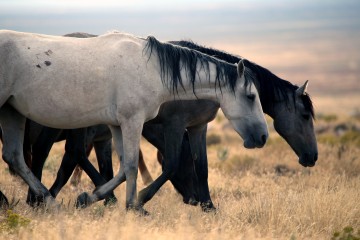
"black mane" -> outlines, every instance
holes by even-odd
[[[149,59],[154,51],[156,51],[161,69],[161,78],[164,84],[174,93],[178,91],[179,84],[184,90],[184,87],[181,75],[181,70],[185,69],[188,78],[189,78],[192,85],[194,94],[195,94],[194,84],[197,73],[197,64],[200,64],[200,68],[204,69],[207,75],[207,78],[210,79],[209,64],[211,63],[216,66],[216,86],[219,86],[221,92],[221,86],[224,85],[234,92],[238,76],[236,64],[229,64],[229,63],[207,55],[191,49],[177,46],[172,44],[159,42],[154,36],[150,36],[146,39],[147,43],[144,49],[149,55]],[[247,87],[251,80],[249,77],[245,77],[245,87]]]
[[[258,90],[261,102],[263,106],[267,105],[271,105],[277,101],[282,100],[288,102],[289,98],[287,93],[288,89],[294,92],[299,87],[287,81],[278,77],[271,72],[267,69],[245,59],[244,62],[247,71],[249,68],[252,72],[244,71],[249,73],[245,76],[252,78],[251,79],[255,84],[258,83]],[[230,63],[236,63],[240,61],[243,57],[232,55],[228,53],[214,49],[198,45],[190,41],[171,41],[170,43],[181,46],[196,50],[209,55]],[[312,102],[310,97],[307,93],[301,97],[303,102],[304,106],[311,114],[314,119],[314,110]]]

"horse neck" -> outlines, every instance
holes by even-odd
[[[254,79],[254,83],[258,91],[263,111],[265,113],[274,119],[276,117],[277,113],[280,110],[277,108],[282,108],[287,107],[288,101],[290,101],[293,97],[293,93],[291,89],[287,88],[286,87],[285,93],[287,96],[285,97],[281,95],[280,90],[276,89],[270,91],[272,91],[271,95],[265,92],[264,88],[261,87],[261,83],[258,79]],[[266,81],[272,81],[270,80],[272,79],[268,80]],[[285,80],[281,80],[279,81],[283,81]]]
[[[209,70],[208,72],[203,69],[205,68],[197,65],[197,72],[194,83],[192,83],[188,75],[184,69],[181,72],[182,82],[182,86],[179,84],[175,90],[168,87],[164,87],[166,98],[165,96],[166,101],[177,100],[196,100],[201,99],[210,100],[214,101],[218,103],[219,101],[218,96],[225,93],[229,91],[228,87],[223,84],[219,85],[216,81],[216,67],[214,63],[209,63]]]

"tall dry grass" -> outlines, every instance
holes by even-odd
[[[68,183],[57,198],[59,202],[63,199],[63,207],[59,210],[35,210],[26,205],[25,201],[27,189],[25,184],[16,177],[10,175],[4,163],[0,161],[0,188],[10,198],[20,199],[19,203],[13,208],[12,212],[1,212],[0,221],[0,239],[164,239],[321,239],[331,239],[335,231],[340,231],[347,226],[353,227],[355,237],[360,227],[360,134],[356,129],[360,124],[360,120],[346,114],[338,115],[318,109],[319,117],[316,123],[317,130],[323,132],[318,134],[319,159],[315,168],[303,168],[297,162],[297,158],[290,148],[273,130],[269,118],[270,140],[263,149],[247,150],[242,147],[242,140],[228,125],[227,121],[221,114],[209,125],[209,135],[217,135],[219,143],[208,146],[209,166],[209,183],[212,198],[218,209],[217,213],[203,213],[200,208],[183,204],[181,198],[168,182],[145,207],[152,214],[144,218],[126,212],[124,200],[125,186],[122,185],[114,191],[119,200],[117,205],[105,208],[101,202],[86,209],[78,210],[72,207],[76,196],[83,191],[91,191],[93,187],[88,177],[83,176],[81,185],[74,190]],[[44,182],[47,187],[52,184],[63,153],[64,144],[57,144],[52,151],[44,169]],[[152,175],[157,176],[161,170],[156,161],[156,150],[143,140],[142,146],[147,164]],[[334,130],[340,124],[351,126],[339,136]],[[118,164],[114,154],[114,168],[117,172]],[[138,183],[139,189],[144,187],[140,177]],[[95,158],[93,153],[90,158],[95,164]]]

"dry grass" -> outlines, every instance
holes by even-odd
[[[333,117],[323,117],[333,113],[328,107],[325,111],[317,110],[324,115],[316,121],[316,126],[330,126],[326,132],[318,135],[319,141],[319,159],[317,165],[310,169],[302,168],[297,162],[296,156],[285,142],[269,126],[271,133],[269,142],[262,150],[244,150],[240,137],[230,128],[221,113],[209,128],[209,134],[220,135],[220,143],[209,146],[209,183],[212,198],[218,209],[217,214],[201,212],[200,208],[183,204],[181,198],[168,182],[145,207],[152,214],[144,218],[124,211],[124,184],[115,191],[120,203],[111,207],[104,207],[101,202],[82,210],[76,210],[72,204],[77,195],[83,191],[91,191],[93,187],[88,177],[83,176],[81,186],[77,189],[73,189],[67,184],[58,197],[58,201],[64,200],[63,208],[46,212],[32,209],[25,204],[26,185],[18,178],[10,176],[4,163],[0,162],[1,176],[0,174],[1,190],[10,198],[14,197],[21,200],[13,210],[21,219],[11,220],[19,223],[11,228],[7,223],[8,215],[2,211],[0,219],[0,239],[173,239],[320,239],[330,239],[335,231],[340,231],[347,226],[352,226],[356,231],[360,229],[360,148],[356,143],[356,137],[345,140],[332,132],[332,127],[342,123],[359,126],[360,121],[344,114]],[[44,179],[46,186],[50,186],[56,174],[63,152],[63,144],[58,144],[52,151],[45,168]],[[148,166],[153,176],[158,175],[161,170],[156,161],[155,149],[144,141],[142,145]],[[138,182],[139,190],[144,186],[139,178]],[[359,108],[355,103],[348,110]],[[321,105],[321,97],[315,101]],[[330,98],[326,98],[324,104],[328,104]],[[95,155],[90,155],[93,162]],[[118,168],[116,160],[114,168]]]

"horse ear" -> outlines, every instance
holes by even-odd
[[[237,65],[237,68],[238,74],[240,78],[242,77],[245,71],[245,68],[243,59],[241,59]]]
[[[307,88],[308,84],[308,80],[307,79],[303,86],[299,87],[296,91],[296,93],[298,96],[305,95]]]

